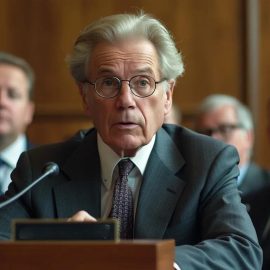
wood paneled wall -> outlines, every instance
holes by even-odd
[[[26,58],[35,69],[37,78],[35,90],[36,113],[33,124],[29,128],[28,133],[33,142],[41,144],[59,141],[71,136],[77,129],[86,128],[92,124],[84,115],[77,89],[69,74],[65,61],[66,55],[70,52],[72,45],[80,30],[89,23],[99,17],[121,12],[132,12],[142,9],[146,12],[154,15],[166,24],[174,37],[178,47],[183,53],[186,71],[183,77],[179,79],[174,96],[175,103],[181,107],[184,125],[192,128],[192,118],[197,105],[206,95],[213,93],[223,93],[235,96],[246,103],[248,99],[246,89],[246,50],[247,46],[245,36],[246,18],[245,13],[246,1],[238,0],[228,0],[224,1],[208,0],[201,1],[191,0],[144,0],[140,1],[126,0],[113,0],[109,1],[91,0],[0,0],[0,50],[4,50]],[[261,0],[261,64],[259,100],[260,104],[257,122],[258,126],[257,143],[255,151],[255,159],[263,165],[269,165],[270,153],[266,154],[264,150],[268,142],[265,133],[266,118],[265,103],[269,90],[270,82],[267,74],[269,63],[269,37],[269,4],[267,0]]]
[[[259,52],[260,54],[259,75],[260,73],[259,82],[259,89],[258,94],[259,98],[258,111],[258,118],[256,119],[257,129],[256,155],[257,162],[269,168],[270,168],[270,130],[268,135],[267,132],[267,123],[269,123],[269,129],[270,127],[270,108],[267,112],[267,101],[270,105],[270,78],[269,74],[270,70],[270,1],[266,0],[260,0],[260,37],[260,48]]]

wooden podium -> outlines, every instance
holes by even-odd
[[[3,270],[89,270],[95,269],[100,270],[155,270],[173,269],[174,253],[174,240],[136,240],[130,241],[126,240],[117,242],[107,241],[14,241],[6,241],[0,242],[0,269]]]

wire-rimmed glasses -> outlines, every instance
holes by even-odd
[[[240,124],[233,124],[226,123],[222,124],[221,124],[214,128],[208,128],[197,130],[197,132],[198,132],[205,135],[211,136],[216,133],[218,133],[226,140],[228,140],[230,137],[233,131],[237,129],[243,129],[243,126]]]
[[[113,98],[119,95],[120,91],[122,87],[122,83],[126,81],[129,85],[131,91],[135,96],[143,98],[150,96],[154,93],[156,89],[156,85],[166,80],[167,79],[163,79],[159,81],[155,81],[155,79],[150,76],[146,75],[138,75],[133,77],[128,80],[122,80],[117,77],[113,76],[110,77],[108,76],[98,78],[95,82],[86,81],[84,82],[94,86],[94,88],[96,92],[100,97],[107,98]]]

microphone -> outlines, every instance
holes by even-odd
[[[59,174],[59,167],[56,163],[52,162],[47,162],[49,163],[46,163],[42,170],[42,172],[41,176],[34,181],[29,185],[14,196],[5,201],[1,203],[0,204],[0,209],[7,205],[11,203],[20,197],[24,194],[34,186],[46,177]]]

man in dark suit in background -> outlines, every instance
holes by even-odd
[[[17,166],[12,175],[13,181],[5,195],[4,199],[12,197],[37,177],[46,162],[53,161],[59,164],[60,170],[59,174],[41,182],[16,202],[0,210],[0,238],[7,240],[10,236],[10,220],[16,217],[33,218],[67,218],[71,221],[92,221],[100,218],[115,217],[120,219],[122,239],[127,232],[128,238],[159,239],[175,238],[175,269],[187,270],[204,269],[242,269],[249,270],[260,269],[262,260],[261,249],[258,244],[255,231],[245,207],[241,202],[236,183],[239,172],[237,165],[239,158],[235,148],[175,125],[163,125],[165,116],[171,109],[173,92],[177,77],[183,73],[183,65],[181,57],[168,31],[158,20],[143,14],[135,15],[122,14],[102,18],[85,28],[77,39],[68,61],[73,76],[78,85],[86,112],[96,127],[66,142],[37,148],[22,154]],[[123,167],[129,167],[129,172],[123,171]],[[125,208],[120,211],[122,204]]]
[[[260,243],[262,243],[264,238],[264,232],[269,214],[268,208],[269,202],[269,195],[266,191],[270,189],[270,172],[260,167],[251,160],[254,141],[254,126],[250,110],[237,99],[227,95],[216,94],[206,97],[199,106],[195,122],[195,129],[199,132],[213,137],[235,146],[239,152],[240,160],[239,166],[240,170],[240,174],[237,180],[237,184],[240,191],[241,191],[242,201],[246,204],[255,227]]]
[[[15,167],[20,154],[24,151],[30,148],[30,144],[25,134],[26,128],[32,121],[34,110],[34,106],[32,98],[34,79],[34,74],[32,69],[28,63],[25,60],[10,54],[4,52],[0,52],[0,194],[2,194],[7,188],[10,181],[10,174]]]
[[[256,202],[260,205],[257,206],[261,208],[259,209],[266,209],[268,210],[268,214],[265,223],[259,224],[261,225],[263,229],[263,233],[262,237],[261,244],[263,248],[264,259],[263,266],[262,270],[269,270],[270,268],[270,207],[269,209],[270,201],[270,186],[263,191],[263,194],[258,194],[258,196],[253,198],[255,202]],[[267,128],[269,142],[270,144],[270,98],[268,99],[267,108],[267,121],[268,119]]]
[[[268,186],[263,189],[256,192],[250,194],[247,199],[253,207],[249,211],[252,220],[254,220],[254,225],[259,236],[260,243],[263,249],[264,258],[262,270],[270,270],[270,206],[269,208],[270,200],[270,186]]]

